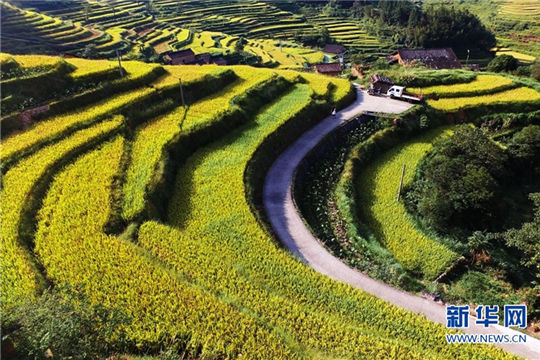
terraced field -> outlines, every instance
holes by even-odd
[[[412,91],[423,94],[432,99],[428,100],[428,104],[436,109],[446,111],[454,111],[473,108],[481,105],[485,106],[502,105],[506,104],[518,106],[520,104],[540,104],[540,93],[537,88],[526,87],[522,82],[498,75],[483,74],[477,76],[474,80],[464,83],[449,85],[442,85],[420,88],[411,88]]]
[[[1,7],[2,15],[1,19],[3,50],[18,53],[29,53],[38,52],[43,53],[66,52],[80,52],[88,45],[95,45],[101,57],[111,57],[116,49],[123,51],[127,48],[120,35],[121,30],[115,29],[101,31],[82,26],[72,21],[66,21],[53,15],[48,15],[33,11],[19,8],[7,2],[2,2]]]
[[[128,341],[140,350],[156,349],[172,339],[184,339],[176,344],[182,352],[208,358],[389,358],[432,359],[461,358],[510,359],[514,357],[492,347],[472,345],[448,346],[444,340],[445,328],[316,273],[284,251],[260,225],[250,205],[256,203],[257,174],[251,170],[269,164],[283,141],[325,116],[336,103],[350,102],[351,86],[347,81],[309,75],[301,82],[302,73],[244,67],[163,68],[136,62],[128,73],[159,74],[140,82],[131,82],[109,98],[81,101],[82,106],[72,107],[79,94],[60,99],[56,113],[44,113],[38,122],[3,138],[2,160],[11,166],[3,168],[1,253],[3,276],[0,299],[7,310],[28,297],[39,295],[45,279],[57,285],[68,283],[78,287],[92,299],[108,308],[121,308],[133,321],[124,327]],[[183,78],[188,107],[181,107],[177,77]],[[87,63],[76,70],[91,78]]]
[[[420,88],[410,88],[410,91],[417,93],[421,93],[427,96],[448,97],[457,97],[464,94],[468,94],[477,95],[485,93],[494,93],[514,87],[518,87],[511,79],[496,75],[478,75],[473,81],[460,84],[446,85],[442,85]]]
[[[494,32],[497,42],[497,47],[502,50],[491,49],[500,54],[507,53],[517,58],[524,63],[528,63],[534,60],[540,52],[540,7],[538,1],[534,0],[509,0],[491,1],[485,0],[462,2],[463,1],[451,0],[452,5],[464,8],[478,16],[484,24]],[[427,4],[431,3],[436,4],[441,2],[428,0]]]
[[[508,48],[499,48],[497,47],[491,50],[494,51],[496,56],[503,55],[508,55],[512,56],[518,60],[520,62],[524,64],[529,64],[535,61],[535,56],[526,54],[520,52],[514,51]]]
[[[458,258],[458,255],[444,246],[418,231],[408,216],[403,204],[396,201],[397,186],[400,181],[402,167],[406,166],[407,171],[403,180],[404,187],[413,180],[416,168],[419,162],[431,148],[433,140],[439,136],[444,136],[446,129],[442,128],[408,142],[404,143],[387,152],[372,165],[366,168],[357,180],[356,186],[363,190],[358,192],[358,204],[365,204],[362,208],[362,217],[384,245],[388,248],[398,262],[402,264],[404,268],[414,273],[418,273],[430,279],[434,279],[439,275]]]
[[[430,105],[437,109],[447,111],[453,111],[469,107],[472,107],[480,105],[488,105],[506,103],[523,103],[540,102],[540,93],[533,89],[526,87],[521,87],[486,95],[482,95],[471,97],[461,97],[432,100],[428,101]]]
[[[340,43],[348,47],[356,49],[366,53],[371,53],[383,55],[387,55],[391,50],[388,44],[381,43],[377,38],[366,33],[358,24],[341,20],[331,17],[327,17],[317,14],[316,16],[310,17],[310,21],[319,26],[322,26],[328,29],[330,35]]]
[[[536,18],[540,17],[540,6],[537,1],[533,0],[523,0],[519,1],[515,0],[505,0],[502,5],[501,13],[511,15],[522,16],[526,16]]]

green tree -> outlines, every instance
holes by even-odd
[[[540,81],[540,58],[537,58],[532,68],[531,75],[535,80]]]
[[[512,229],[507,231],[504,235],[507,244],[517,248],[523,252],[524,256],[523,265],[534,267],[537,276],[540,280],[540,193],[535,193],[530,195],[530,199],[535,203],[535,212],[533,220],[530,222],[524,223],[520,229]]]
[[[329,16],[331,17],[336,16],[339,14],[339,10],[338,5],[336,0],[330,0],[322,9],[322,14],[325,16]]]
[[[89,59],[93,59],[98,57],[98,52],[97,48],[95,44],[87,44],[81,53],[81,56],[84,58]]]
[[[514,134],[508,145],[508,149],[512,157],[518,161],[522,167],[530,169],[540,164],[540,125],[529,125],[518,132]]]
[[[487,67],[487,71],[500,72],[506,72],[516,70],[518,66],[518,60],[510,55],[505,54],[497,56],[492,60],[491,60]]]
[[[240,37],[235,44],[235,52],[242,52],[244,49],[244,47],[247,42],[243,37]]]
[[[459,48],[474,47],[489,49],[494,46],[496,42],[494,36],[482,23],[479,18],[467,10],[457,9],[453,7],[443,6],[429,7],[420,26],[424,31],[423,43],[418,45],[426,47],[446,47],[446,46]]]

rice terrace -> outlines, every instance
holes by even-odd
[[[84,359],[133,360],[206,359],[540,359],[540,1],[536,0],[205,0],[0,0],[0,160],[1,182],[0,263],[1,359]]]

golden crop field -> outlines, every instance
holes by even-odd
[[[451,134],[449,128],[440,128],[393,148],[378,158],[376,162],[368,166],[357,180],[356,186],[363,218],[400,263],[409,271],[420,273],[428,279],[433,279],[442,273],[453,261],[457,259],[458,255],[446,247],[427,236],[417,229],[407,213],[403,204],[396,199],[403,165],[407,166],[404,181],[404,187],[413,180],[416,168],[419,162],[432,147],[431,143],[436,137]]]
[[[527,64],[531,63],[535,61],[535,56],[530,55],[515,51],[512,50],[507,48],[495,48],[490,50],[495,51],[495,55],[497,56],[506,54],[512,56],[521,62]]]
[[[105,121],[92,127],[78,132],[62,141],[44,148],[35,154],[23,160],[4,174],[2,181],[2,220],[1,224],[2,240],[1,250],[3,279],[2,284],[2,305],[8,308],[25,297],[34,295],[39,286],[43,286],[43,282],[34,266],[27,248],[28,234],[32,227],[26,223],[30,220],[24,218],[30,206],[29,202],[38,200],[32,198],[35,184],[39,180],[46,175],[54,163],[71,152],[98,137],[103,135],[120,126],[122,122],[122,118],[118,117],[109,121]],[[25,225],[24,234],[20,231],[21,221]]]
[[[314,271],[283,249],[255,218],[249,193],[251,165],[275,154],[260,154],[265,145],[280,145],[289,130],[314,123],[355,91],[347,80],[293,72],[244,66],[216,67],[160,67],[163,77],[142,83],[140,79],[160,66],[126,61],[126,70],[140,82],[129,82],[107,98],[85,99],[84,106],[60,108],[55,115],[47,116],[26,129],[13,132],[2,141],[2,159],[11,162],[2,179],[2,268],[7,269],[0,290],[3,303],[15,307],[25,298],[39,295],[44,277],[54,285],[71,285],[86,295],[93,304],[120,310],[132,320],[116,329],[135,352],[157,351],[165,344],[174,344],[189,357],[238,359],[389,358],[428,359],[466,358],[462,355],[488,359],[515,359],[500,349],[482,345],[449,346],[443,341],[448,329]],[[147,197],[156,179],[166,171],[173,181],[162,205],[166,212],[149,218],[141,209],[150,204]],[[427,249],[420,249],[426,258],[420,267],[430,277],[455,255],[434,242],[420,239]],[[174,90],[180,77],[194,100],[184,109]],[[79,74],[92,74],[90,63],[77,60]],[[159,113],[152,110],[161,102],[170,105]],[[413,149],[410,157],[419,157],[422,149]],[[101,69],[109,64],[100,61],[95,67]],[[175,152],[164,154],[170,145]],[[403,229],[416,236],[406,224]],[[57,99],[61,104],[72,99]]]
[[[75,110],[66,114],[61,114],[45,119],[23,133],[3,139],[1,159],[3,161],[21,152],[48,141],[56,136],[60,136],[64,132],[77,127],[83,127],[97,120],[102,116],[106,116],[124,104],[142,97],[154,91],[152,88],[146,88],[137,89],[112,97],[90,105],[85,108]],[[126,62],[125,67],[130,70],[133,77],[140,77],[152,71],[153,66],[141,66],[141,64],[136,62]]]
[[[429,100],[427,103],[436,109],[446,111],[453,111],[473,106],[494,104],[499,103],[526,103],[535,102],[540,100],[540,93],[531,88],[525,87],[521,87],[492,94],[468,97],[447,98],[443,98],[436,100]]]
[[[443,85],[420,88],[411,88],[410,91],[427,95],[431,95],[435,94],[439,96],[444,96],[445,94],[449,94],[467,92],[471,92],[471,93],[479,91],[492,90],[496,91],[497,88],[504,87],[512,84],[512,80],[503,76],[491,75],[479,75],[472,82],[449,85]]]
[[[10,58],[13,58],[21,67],[26,68],[30,68],[47,65],[53,65],[59,62],[60,60],[58,57],[45,55],[13,55],[2,53],[0,53],[0,61],[5,61]]]

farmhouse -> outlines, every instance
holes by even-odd
[[[344,46],[336,44],[328,44],[323,48],[323,52],[327,53],[336,54],[343,54],[346,50],[346,48]]]
[[[400,49],[390,56],[390,62],[397,62],[402,65],[408,65],[417,62],[423,62],[428,68],[439,69],[457,69],[461,68],[461,64],[454,52],[451,48],[441,48],[437,49]]]
[[[181,51],[172,52],[164,56],[165,63],[172,65],[204,65],[208,64],[215,63],[219,65],[226,65],[226,60],[222,58],[219,58],[214,61],[210,53],[203,53],[195,55],[195,53],[191,49],[179,50]]]
[[[164,61],[172,65],[191,64],[195,63],[195,56],[194,52],[190,49],[184,49],[186,50],[175,51],[177,52],[172,52],[164,56]]]
[[[341,64],[337,63],[325,63],[321,64],[317,64],[313,65],[313,70],[318,73],[325,75],[332,76],[337,76],[342,73],[342,68]]]

